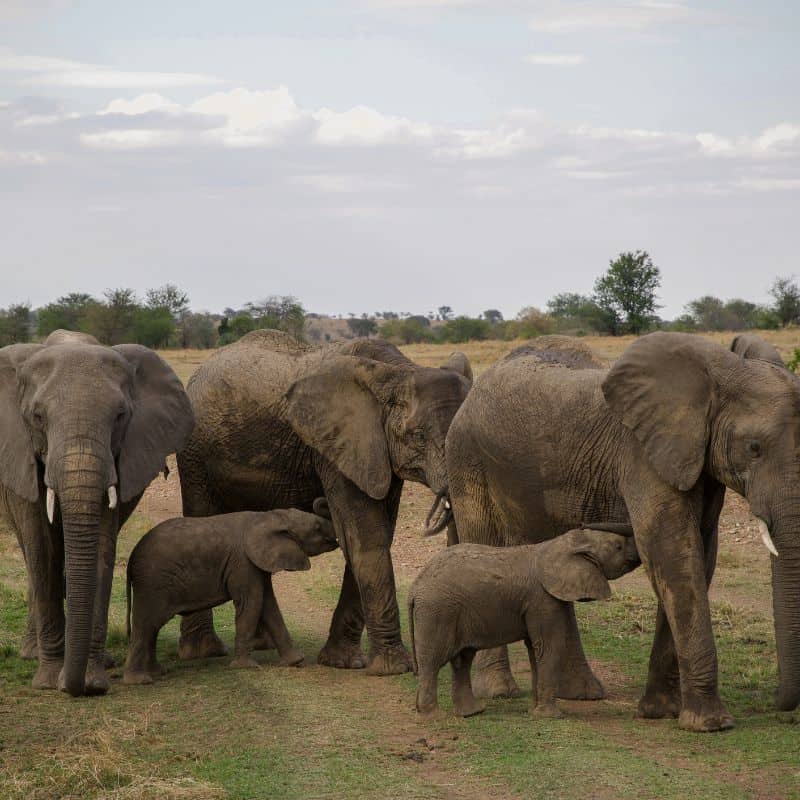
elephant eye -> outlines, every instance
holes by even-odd
[[[747,449],[748,453],[752,458],[756,458],[760,457],[761,453],[761,447],[759,442],[755,441],[749,441],[747,445]]]

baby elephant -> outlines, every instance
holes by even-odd
[[[310,557],[338,547],[326,500],[319,498],[314,503],[315,515],[294,509],[263,512],[238,512],[206,517],[170,519],[156,526],[143,537],[133,550],[128,563],[127,578],[129,654],[123,681],[129,684],[149,683],[163,672],[156,659],[157,633],[173,616],[208,609],[232,599],[235,607],[235,648],[232,667],[258,667],[251,655],[256,630],[261,620],[275,643],[283,665],[296,665],[304,659],[302,653],[295,649],[285,625],[272,588],[271,574],[283,570],[310,570]]]
[[[437,686],[439,668],[449,661],[453,671],[452,697],[455,713],[464,717],[479,713],[486,707],[473,696],[470,675],[471,664],[476,651],[524,640],[530,657],[533,689],[531,712],[536,717],[561,717],[555,703],[564,648],[573,619],[570,606],[571,601],[605,599],[612,594],[608,581],[634,569],[640,562],[629,526],[608,524],[573,530],[541,544],[510,547],[495,547],[476,544],[458,544],[438,553],[420,572],[409,591],[409,614],[414,668],[418,676],[417,711],[428,716],[438,709]]]

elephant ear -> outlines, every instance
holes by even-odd
[[[246,531],[244,538],[245,553],[252,563],[264,572],[273,573],[284,570],[289,571],[305,571],[311,568],[310,560],[300,546],[290,534],[281,518],[281,524],[269,526],[265,530],[264,526],[253,526]]]
[[[608,581],[595,559],[592,541],[583,532],[571,531],[539,547],[540,553],[537,562],[539,578],[544,589],[552,596],[560,600],[570,602],[606,599],[611,596],[611,589]]]
[[[150,349],[140,345],[124,344],[113,348],[129,362],[133,369],[132,394],[132,412],[119,457],[119,498],[124,502],[138,496],[163,469],[167,455],[182,449],[194,425],[194,417],[189,400],[180,381],[166,362]]]
[[[455,372],[461,375],[471,383],[473,382],[473,373],[470,361],[464,352],[456,351],[450,355],[446,364],[441,367]]]
[[[602,384],[603,394],[613,414],[630,430],[644,447],[648,460],[660,477],[677,489],[686,491],[695,485],[703,468],[715,403],[715,390],[709,369],[716,349],[727,355],[723,348],[692,335],[660,332],[642,337],[629,346],[611,369]]]
[[[20,410],[19,399],[20,393],[17,372],[18,368],[33,354],[41,349],[41,345],[19,344],[0,349],[0,484],[7,486],[14,494],[31,502],[36,502],[39,494],[36,460],[31,439]]]
[[[326,359],[313,373],[296,381],[286,393],[288,418],[294,430],[307,445],[317,451],[371,498],[382,499],[386,497],[392,480],[392,470],[382,415],[382,405],[375,393],[398,377],[399,368],[362,358],[344,356]]]
[[[777,349],[762,338],[754,334],[738,334],[733,340],[731,346],[732,351],[743,358],[748,359],[755,359],[767,361],[780,367],[786,367]]]

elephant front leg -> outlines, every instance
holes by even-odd
[[[343,576],[340,594],[332,619],[328,639],[318,656],[318,664],[343,669],[361,669],[367,666],[367,658],[361,648],[361,639],[364,628],[364,618],[359,590],[351,566],[346,562]]]
[[[560,673],[557,697],[565,699],[590,700],[599,700],[605,698],[606,692],[600,680],[596,677],[588,663],[582,645],[576,619],[574,606],[570,603],[567,610],[568,618],[564,637],[563,656],[563,668]]]
[[[209,610],[197,612],[183,616],[181,621],[178,654],[180,660],[187,660],[226,656],[228,652],[227,647],[217,635],[213,623],[213,612]]]
[[[29,660],[36,660],[38,657],[38,640],[35,615],[34,610],[33,590],[29,587],[28,594],[28,609],[26,629],[23,639],[20,646],[19,654],[22,659]]]
[[[654,647],[647,693],[639,710],[654,698],[661,701],[661,708],[669,709],[674,690],[672,659],[667,637],[669,630],[680,669],[680,686],[681,706],[679,714],[679,726],[687,730],[702,731],[724,730],[733,727],[733,720],[719,696],[717,656],[711,623],[707,584],[706,562],[700,534],[692,515],[687,515],[681,531],[671,537],[646,526],[638,527],[634,520],[634,529],[648,531],[648,535],[637,538],[637,545],[663,609]],[[675,508],[660,518],[676,520]],[[662,700],[657,694],[662,691]]]
[[[295,647],[284,621],[274,593],[271,575],[267,574],[264,578],[264,589],[262,617],[256,636],[257,638],[260,630],[265,630],[277,649],[280,657],[280,663],[285,666],[300,666],[304,659],[303,653]],[[255,639],[253,644],[255,648]]]

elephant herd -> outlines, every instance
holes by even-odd
[[[21,654],[39,659],[32,685],[76,695],[105,693],[109,687],[105,642],[117,533],[170,453],[177,452],[185,517],[290,508],[311,512],[316,498],[324,497],[347,566],[320,664],[386,675],[408,671],[412,663],[403,644],[390,551],[404,480],[422,482],[436,494],[427,532],[447,529],[448,544],[511,546],[542,542],[591,522],[629,525],[659,602],[647,684],[637,712],[644,717],[678,717],[680,726],[695,731],[725,730],[734,724],[719,695],[717,661],[708,597],[717,551],[718,524],[726,487],[748,499],[770,552],[779,680],[777,706],[793,710],[800,702],[800,385],[771,346],[754,336],[738,336],[730,350],[696,335],[657,332],[635,340],[609,370],[570,346],[548,350],[534,343],[513,351],[473,382],[469,361],[459,352],[440,368],[419,367],[386,341],[365,339],[313,348],[275,331],[256,331],[214,354],[184,387],[156,353],[138,345],[103,346],[87,335],[59,330],[41,343],[0,348],[0,513],[19,538],[28,573],[29,625]],[[605,693],[586,660],[575,624],[566,625],[558,697],[596,699]],[[504,647],[478,651],[473,688],[484,698],[518,693]],[[179,652],[182,659],[225,654],[209,609],[188,613],[182,619]],[[369,641],[368,656],[360,650],[364,627]]]

